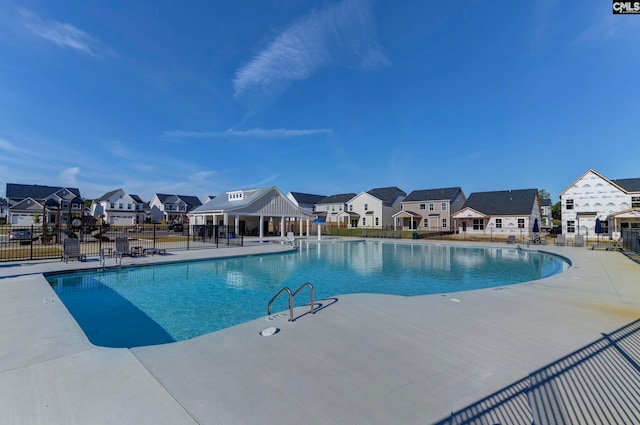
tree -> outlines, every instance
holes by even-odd
[[[558,202],[552,205],[552,219],[561,221],[561,203],[559,200]]]
[[[550,194],[547,190],[543,189],[538,189],[538,191],[540,199],[551,199],[551,195]]]

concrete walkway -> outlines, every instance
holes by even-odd
[[[0,264],[0,313],[0,423],[5,424],[341,424],[422,424],[435,422],[523,378],[542,367],[635,320],[640,319],[640,265],[616,252],[567,247],[543,246],[547,250],[569,258],[573,265],[566,272],[543,280],[487,290],[414,297],[375,295],[337,295],[335,299],[319,300],[323,308],[314,315],[305,315],[302,307],[295,309],[300,318],[291,324],[282,313],[182,342],[130,349],[114,349],[93,346],[40,273],[68,268],[97,267],[97,258],[84,263],[52,261]],[[233,255],[251,255],[285,250],[285,245],[273,244],[183,253],[123,260],[127,262],[144,263]],[[273,325],[281,330],[272,337],[262,337],[259,332]]]

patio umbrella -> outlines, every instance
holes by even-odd
[[[600,234],[604,233],[603,232],[602,224],[599,218],[597,216],[595,223],[595,232],[598,236],[598,243],[599,241]]]
[[[532,233],[539,233],[539,225],[538,220],[539,219],[535,218],[532,231],[534,232]]]

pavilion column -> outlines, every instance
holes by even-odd
[[[307,237],[310,237],[310,220],[308,217],[306,222],[307,224]]]
[[[264,230],[263,232],[264,226],[264,216],[262,215],[260,215],[259,224],[259,240],[262,241],[264,236]]]
[[[303,223],[301,217],[298,217],[297,219],[299,223],[299,236],[303,237]]]
[[[239,235],[239,228],[240,216],[236,214],[234,222],[235,232],[233,232],[237,235]]]
[[[285,216],[281,216],[280,229],[280,237],[284,237],[285,233],[285,222],[286,218]]]
[[[225,213],[223,215],[223,224],[224,226],[228,226],[228,215],[229,214]]]

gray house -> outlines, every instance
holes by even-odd
[[[69,218],[83,216],[84,203],[77,188],[72,188],[37,185],[31,185],[7,183],[6,188],[6,196],[8,204],[8,210],[7,223],[15,225],[32,225],[41,217],[46,223],[55,224],[60,222],[67,223]]]
[[[521,190],[510,190],[472,193],[465,202],[462,209],[451,215],[458,232],[469,234],[479,234],[495,236],[514,236],[525,237],[530,235],[533,231],[536,219],[540,227],[542,214],[537,189],[525,189]]]

